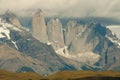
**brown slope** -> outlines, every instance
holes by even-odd
[[[47,76],[48,79],[53,80],[119,80],[120,78],[120,72],[106,71],[95,72],[93,71],[61,71],[63,72],[59,72],[53,75],[49,76]],[[112,79],[109,79],[110,78]]]
[[[120,72],[106,71],[97,72],[89,71],[65,71],[59,72],[53,75],[49,76],[41,76],[35,73],[30,72],[24,73],[17,73],[9,72],[4,70],[0,70],[0,80],[120,80]]]
[[[0,70],[0,80],[39,80],[43,77],[35,73],[30,72],[24,73],[17,73],[9,72],[4,70]]]
[[[21,53],[14,49],[9,47],[10,46],[8,46],[4,44],[0,43],[0,67],[1,69],[5,69],[11,71],[15,71],[21,67],[22,66],[24,66],[25,62],[25,60],[23,56],[22,57]]]
[[[0,69],[3,69],[14,72],[35,72],[40,73],[38,72],[44,73],[46,69],[46,65],[40,61],[36,60],[36,59],[29,56],[23,56],[22,53],[21,53],[14,49],[4,44],[0,43]]]

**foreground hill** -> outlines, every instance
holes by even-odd
[[[47,77],[51,80],[120,80],[120,72],[106,71],[100,71],[96,72],[92,71],[61,71],[63,72],[59,72],[53,75]]]
[[[17,73],[9,72],[4,70],[0,70],[0,80],[120,80],[120,72],[106,71],[102,72],[104,71],[99,72],[89,71],[65,71],[59,72],[53,75],[49,76],[41,76],[35,73],[30,72],[22,73]]]
[[[41,78],[41,76],[35,73],[30,72],[24,73],[17,73],[9,72],[4,70],[0,70],[0,80],[40,80]]]

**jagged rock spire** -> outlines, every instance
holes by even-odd
[[[40,9],[38,9],[36,13],[33,15],[32,22],[32,33],[34,37],[40,41],[45,43],[48,42],[48,38],[47,33],[45,22],[45,16],[42,10]]]
[[[52,44],[55,49],[58,49],[64,47],[64,41],[63,36],[62,25],[59,19],[55,19],[51,18],[49,22],[47,24],[48,31],[47,29],[48,33],[48,38],[49,40]]]
[[[7,10],[3,16],[4,19],[8,22],[12,23],[12,24],[17,26],[21,26],[20,22],[17,17],[12,11],[8,10]]]

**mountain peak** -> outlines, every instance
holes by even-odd
[[[8,10],[7,10],[2,17],[3,17],[4,20],[7,20],[5,21],[13,24],[17,26],[21,26],[20,22],[17,17],[12,11]]]
[[[35,14],[36,15],[44,15],[44,12],[40,9],[38,9]]]
[[[37,12],[44,12],[40,9],[38,9]]]
[[[47,32],[46,27],[45,18],[44,14],[41,9],[38,9],[36,13],[34,15],[32,19],[32,33],[34,37],[44,43],[46,43],[48,40],[47,34],[46,30]],[[39,34],[40,34],[40,35],[39,36]]]
[[[5,17],[14,18],[17,16],[12,12],[13,11],[7,10],[4,15]]]

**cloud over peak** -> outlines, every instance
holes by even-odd
[[[70,17],[70,16],[75,17],[106,17],[120,19],[120,4],[119,6],[120,0],[0,0],[0,12],[1,14],[5,12],[8,8],[9,9],[17,14],[22,15],[20,16],[32,15],[35,10],[39,8],[43,10],[46,14],[48,16],[55,16]]]

